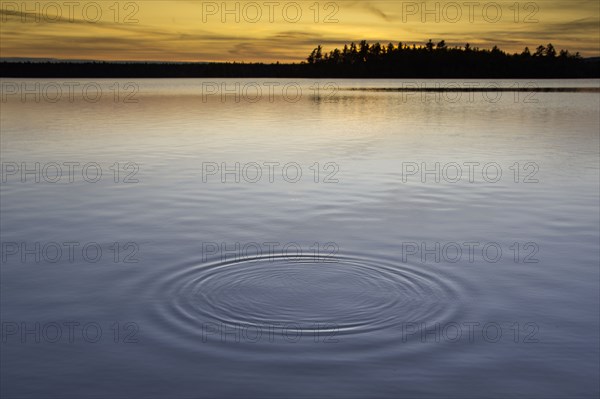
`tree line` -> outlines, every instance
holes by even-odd
[[[461,47],[449,47],[444,40],[437,43],[430,40],[423,45],[369,43],[365,39],[357,44],[352,43],[325,53],[319,44],[302,63],[168,63],[146,62],[70,62],[66,61],[46,62],[0,61],[0,77],[43,78],[87,78],[291,78],[502,78],[600,78],[600,58],[582,58],[578,52],[573,54],[566,50],[558,51],[552,44],[538,46],[532,53],[527,47],[522,53],[509,54],[495,46],[491,49],[481,49],[467,44]]]
[[[533,52],[527,47],[520,53],[511,54],[500,50],[496,45],[491,49],[482,49],[469,45],[449,47],[444,40],[434,43],[431,39],[424,45],[410,45],[400,42],[396,45],[392,43],[385,45],[378,43],[371,44],[365,40],[345,46],[341,50],[337,48],[325,53],[321,45],[317,46],[306,59],[308,66],[326,75],[333,74],[361,77],[454,77],[458,78],[479,77],[499,78],[506,77],[597,77],[599,73],[599,60],[585,60],[578,52],[573,54],[567,50],[558,50],[551,44],[538,46]]]
[[[448,47],[444,39],[436,44],[430,39],[424,46],[410,45],[399,42],[397,46],[390,42],[386,45],[382,45],[378,42],[371,45],[365,40],[361,41],[358,45],[353,42],[349,45],[345,45],[342,50],[336,49],[324,54],[321,44],[315,48],[307,58],[308,64],[317,64],[321,63],[340,64],[383,63],[397,63],[410,57],[419,57],[432,61],[448,55],[465,58],[503,57],[524,59],[537,58],[553,59],[557,57],[561,59],[581,59],[579,52],[572,54],[567,50],[561,50],[557,53],[556,49],[551,43],[546,46],[539,45],[533,55],[527,46],[521,54],[510,55],[495,46],[490,50],[474,48],[468,43],[463,47],[458,46]]]

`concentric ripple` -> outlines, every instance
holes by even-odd
[[[330,328],[335,329],[338,334],[359,334],[396,327],[404,322],[443,322],[455,314],[460,306],[460,287],[450,279],[421,266],[378,259],[338,255],[334,261],[307,256],[291,259],[283,257],[263,256],[208,264],[188,264],[177,273],[171,273],[157,284],[157,295],[164,299],[155,302],[160,319],[172,327],[183,329],[191,333],[198,333],[201,323],[215,323],[228,326],[262,327],[268,325],[290,325],[301,329],[306,335]]]

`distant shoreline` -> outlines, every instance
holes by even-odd
[[[193,63],[181,64],[102,62],[26,62],[0,61],[0,77],[5,78],[302,78],[317,79],[321,78],[356,79],[555,79],[578,78],[600,78],[600,60],[596,59],[587,60],[583,58],[575,67],[539,69],[527,68],[512,68],[488,70],[479,68],[469,71],[458,71],[439,65],[433,65],[427,70],[418,70],[396,69],[378,70],[371,68],[328,65],[294,64],[251,64],[229,63]]]

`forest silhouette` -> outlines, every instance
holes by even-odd
[[[307,58],[308,65],[326,75],[339,74],[344,76],[363,77],[430,77],[434,78],[455,77],[463,78],[474,77],[549,77],[592,76],[598,73],[598,62],[587,62],[577,53],[573,54],[566,50],[558,50],[551,44],[538,46],[533,53],[526,47],[521,53],[509,54],[495,46],[490,50],[473,47],[467,43],[464,47],[448,47],[444,40],[435,43],[431,40],[421,46],[400,43],[383,45],[379,43],[370,44],[363,40],[358,44],[352,43],[341,50],[337,48],[325,54],[321,46],[316,47]]]
[[[364,40],[357,44],[353,43],[327,52],[319,45],[300,63],[192,63],[128,62],[80,62],[58,61],[47,62],[5,61],[1,63],[0,76],[5,77],[111,77],[115,78],[208,77],[248,78],[252,77],[277,78],[596,78],[600,77],[600,58],[582,58],[579,53],[572,54],[567,50],[558,50],[551,44],[538,46],[533,52],[526,48],[520,53],[509,54],[495,46],[491,49],[481,49],[467,44],[461,47],[449,47],[444,40],[435,43],[431,40],[422,45],[368,43]]]

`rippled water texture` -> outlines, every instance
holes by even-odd
[[[25,181],[5,168],[1,187],[1,393],[3,397],[174,397],[371,397],[542,398],[599,397],[600,98],[598,81],[477,82],[502,91],[405,91],[415,87],[455,87],[465,82],[337,81],[276,81],[291,92],[259,97],[209,94],[204,89],[266,86],[271,81],[162,80],[97,82],[105,94],[98,100],[22,101],[13,95],[2,101],[0,145],[3,164],[15,166],[72,162],[97,165],[103,175],[75,175],[55,183],[28,174]],[[495,166],[485,174],[477,168],[471,179],[465,163]],[[463,178],[455,180],[454,164],[463,167]],[[438,178],[431,174],[438,163],[445,174]],[[425,167],[431,173],[424,176],[413,169]],[[115,83],[124,90],[115,101]],[[278,163],[271,176],[266,163]],[[65,323],[76,323],[72,337]],[[132,92],[135,102],[123,101]]]
[[[301,257],[289,258],[281,256],[242,259],[238,261],[222,262],[202,266],[194,264],[166,277],[164,282],[156,288],[173,299],[161,309],[162,317],[169,318],[168,326],[180,325],[199,332],[198,321],[203,320],[231,326],[251,326],[255,328],[268,325],[289,325],[301,329],[303,333],[316,334],[324,324],[331,333],[354,335],[397,327],[404,320],[418,321],[447,319],[454,313],[456,305],[460,304],[458,290],[453,284],[414,265],[393,264],[379,260],[344,257],[333,260],[321,259],[309,255]]]

